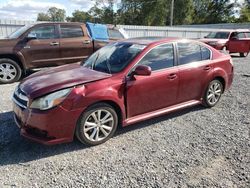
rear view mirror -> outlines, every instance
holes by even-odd
[[[27,37],[25,38],[28,40],[33,40],[37,39],[37,37],[35,33],[29,33]]]
[[[132,73],[133,77],[134,75],[145,76],[150,76],[152,71],[151,72],[151,67],[144,65],[139,65],[139,67],[138,65]]]

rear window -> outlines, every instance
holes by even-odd
[[[178,47],[179,59],[179,65],[181,65],[193,62],[200,61],[202,60],[201,50],[200,45],[192,43],[178,43]]]
[[[198,44],[192,43],[178,43],[177,45],[179,57],[179,65],[182,65],[194,62],[206,60],[209,60],[211,56],[211,51],[207,48]]]
[[[84,34],[81,27],[79,26],[66,25],[62,25],[60,26],[61,30],[61,38],[72,38],[83,37]]]

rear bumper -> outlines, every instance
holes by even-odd
[[[14,103],[13,105],[14,117],[17,126],[21,129],[20,134],[26,138],[45,145],[51,145],[69,142],[73,141],[75,129],[76,124],[79,117],[82,111],[83,110],[79,110],[69,111],[59,106],[53,109],[45,111],[26,109],[22,109]]]

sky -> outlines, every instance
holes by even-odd
[[[0,0],[0,19],[6,19],[27,20],[36,20],[38,12],[45,12],[51,7],[55,7],[59,8],[64,9],[66,10],[66,14],[67,16],[71,16],[73,11],[76,10],[89,10],[89,8],[95,3],[91,0]],[[239,2],[243,2],[245,0],[236,0]]]
[[[36,20],[38,12],[45,12],[51,7],[55,7],[65,9],[66,11],[67,16],[71,16],[72,12],[77,9],[82,10],[88,10],[94,3],[90,0],[0,0],[0,19],[8,19],[29,20]]]

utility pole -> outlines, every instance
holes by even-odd
[[[173,22],[174,10],[174,0],[172,0],[171,5],[171,9],[170,22],[170,26],[173,26]]]

